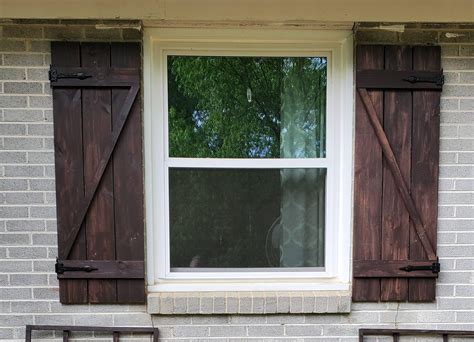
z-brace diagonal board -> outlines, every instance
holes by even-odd
[[[404,180],[399,166],[387,137],[380,122],[375,108],[365,87],[357,89],[363,103],[376,136],[379,142],[387,162],[387,164],[394,178],[397,188],[408,211],[415,228],[417,234],[430,261],[436,261],[437,257],[432,245],[427,235],[424,225],[416,207],[413,199]]]
[[[91,204],[96,193],[103,175],[110,160],[114,150],[134,102],[139,90],[139,85],[138,81],[127,82],[123,80],[124,76],[120,71],[124,71],[125,76],[131,76],[127,69],[122,70],[109,68],[110,75],[115,73],[122,80],[118,81],[107,82],[87,79],[82,80],[72,79],[59,80],[51,83],[51,87],[71,87],[76,88],[91,87],[126,88],[130,88],[112,130],[111,139],[105,147],[99,164],[91,182],[92,188],[79,203],[75,212],[73,223],[70,229],[64,239],[64,248],[58,257],[63,260],[68,258]],[[82,68],[73,68],[76,71]]]

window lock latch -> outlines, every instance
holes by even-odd
[[[439,261],[436,261],[429,265],[408,265],[404,267],[401,267],[400,270],[408,272],[417,271],[432,271],[432,273],[437,274],[440,272],[440,265]]]
[[[55,269],[55,273],[59,274],[63,274],[65,272],[87,272],[87,273],[98,270],[98,268],[86,265],[86,266],[75,267],[73,266],[63,266],[65,265],[57,260],[56,259]]]

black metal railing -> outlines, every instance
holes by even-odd
[[[474,331],[450,330],[434,330],[412,329],[359,329],[359,342],[364,342],[364,337],[369,336],[392,336],[394,342],[399,342],[401,336],[431,336],[442,337],[444,342],[448,342],[450,337],[458,336],[472,337],[474,340]]]
[[[72,332],[92,332],[111,333],[113,338],[113,342],[118,342],[121,333],[151,334],[153,342],[158,342],[158,338],[159,332],[157,328],[137,327],[102,327],[80,326],[69,326],[37,325],[27,325],[26,328],[25,342],[31,342],[32,336],[32,331],[62,331],[63,342],[68,342]]]

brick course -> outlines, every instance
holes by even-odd
[[[438,249],[443,269],[437,285],[437,303],[353,303],[351,314],[337,314],[173,315],[153,316],[146,313],[146,307],[139,305],[59,305],[57,281],[53,269],[56,248],[51,97],[47,77],[47,69],[50,61],[49,40],[140,40],[140,33],[132,29],[98,29],[88,21],[52,21],[39,24],[31,23],[0,23],[0,340],[22,340],[25,324],[135,325],[148,326],[152,324],[160,328],[161,340],[179,341],[200,340],[225,341],[255,340],[272,341],[276,340],[297,341],[315,340],[326,341],[357,341],[357,330],[361,327],[384,327],[450,329],[474,329],[474,201],[474,75],[474,31],[467,26],[454,26],[410,24],[403,33],[377,29],[375,24],[357,26],[356,41],[370,43],[442,44],[442,64],[447,76],[441,104],[441,154],[439,208],[439,242]],[[241,312],[263,311],[263,302],[273,313],[292,306],[304,312],[309,304],[288,298],[277,303],[255,296],[255,303],[250,299],[247,306],[242,304]],[[161,305],[167,305],[185,312],[197,312],[207,303],[189,297],[187,301],[162,301]],[[46,340],[61,339],[60,334],[46,333],[39,335]],[[238,305],[237,299],[227,298],[227,305]]]

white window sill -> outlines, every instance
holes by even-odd
[[[317,291],[283,292],[276,292],[156,292],[148,294],[148,313],[166,315],[183,314],[278,314],[325,313],[349,313],[351,304],[351,291]]]

